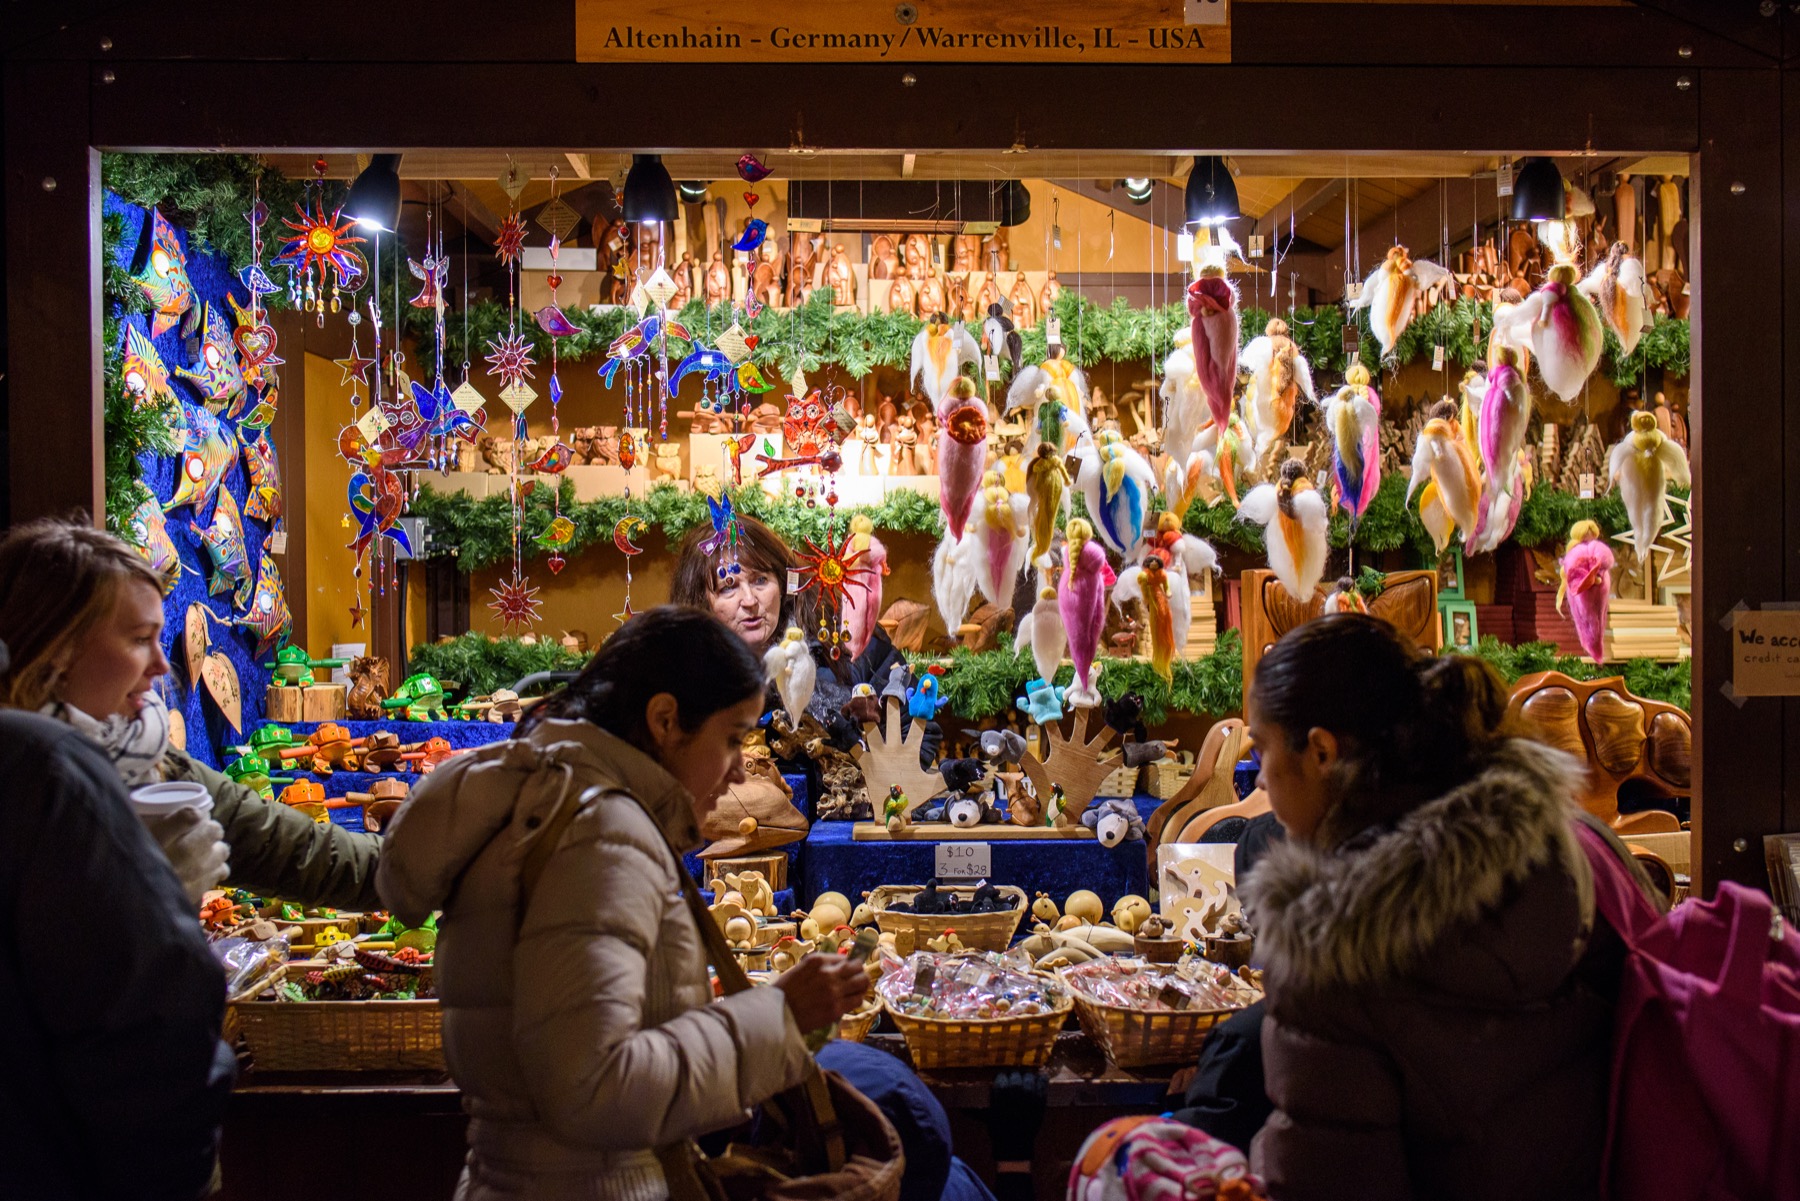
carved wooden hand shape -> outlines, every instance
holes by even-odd
[[[1097,733],[1089,736],[1090,724],[1096,719],[1096,710],[1089,706],[1076,710],[1072,729],[1066,736],[1060,723],[1043,727],[1043,734],[1049,742],[1049,755],[1039,759],[1036,745],[1029,745],[1021,766],[1040,799],[1049,797],[1052,784],[1062,784],[1065,797],[1065,813],[1071,822],[1078,822],[1082,813],[1093,801],[1106,777],[1124,762],[1123,752],[1106,753],[1116,734],[1102,723]]]
[[[922,770],[919,765],[919,745],[923,732],[923,722],[915,720],[903,736],[901,706],[898,698],[888,697],[885,702],[882,724],[868,723],[863,727],[867,748],[860,747],[852,752],[862,773],[869,800],[879,814],[892,786],[898,786],[907,799],[906,816],[910,819],[912,812],[944,788],[938,773]]]

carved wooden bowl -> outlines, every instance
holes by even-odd
[[[1674,705],[1633,696],[1620,676],[1582,682],[1557,672],[1541,672],[1523,678],[1514,686],[1509,711],[1531,722],[1546,742],[1589,763],[1588,779],[1579,799],[1592,814],[1619,825],[1619,792],[1629,780],[1666,799],[1691,796],[1692,721],[1688,714]]]

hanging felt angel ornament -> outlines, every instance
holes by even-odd
[[[1022,352],[1022,337],[1010,317],[1011,301],[1001,300],[988,305],[983,326],[983,338],[984,348],[998,359],[1002,359],[1010,364],[1012,375],[1017,376],[1021,370]]]
[[[791,726],[797,729],[816,688],[816,666],[803,631],[796,627],[789,627],[781,638],[764,656],[765,676],[776,689]]]
[[[1440,555],[1446,547],[1454,530],[1460,528],[1467,539],[1479,520],[1482,486],[1480,471],[1458,424],[1455,404],[1445,399],[1434,406],[1416,441],[1406,500],[1409,505],[1415,492],[1420,494],[1419,514]]]
[[[1250,472],[1253,449],[1252,440],[1241,419],[1234,415],[1219,436],[1216,449],[1212,456],[1212,468],[1209,474],[1216,474],[1221,489],[1235,509],[1239,504],[1239,484]]]
[[[887,547],[874,533],[874,522],[867,514],[859,513],[851,518],[847,558],[855,558],[860,552],[861,558],[852,569],[852,574],[866,586],[845,588],[842,605],[845,628],[849,636],[848,651],[853,660],[861,655],[871,641],[882,606],[883,578],[890,573]]]
[[[1192,327],[1176,329],[1173,338],[1173,348],[1163,363],[1163,381],[1159,390],[1164,406],[1163,449],[1172,459],[1184,463],[1196,452],[1214,450],[1220,429],[1213,421],[1197,375],[1192,347]]]
[[[1047,582],[1040,585],[1034,607],[1019,621],[1015,642],[1015,654],[1030,649],[1039,679],[1053,680],[1068,646],[1068,641],[1059,607],[1058,592]],[[1048,581],[1052,573],[1040,570],[1040,580]]]
[[[1095,658],[1105,621],[1107,593],[1117,580],[1101,544],[1093,538],[1093,527],[1083,518],[1073,518],[1067,524],[1064,573],[1058,589],[1058,603],[1076,676],[1064,700],[1071,707],[1092,707],[1101,703],[1096,684]]]
[[[1052,442],[1059,451],[1068,449],[1074,437],[1087,426],[1085,412],[1088,385],[1084,373],[1065,355],[1062,346],[1056,345],[1042,363],[1026,368],[1017,374],[1008,390],[1005,407],[1008,413],[1023,411],[1031,415],[1023,453],[1031,456],[1040,442]]]
[[[1380,344],[1384,357],[1392,353],[1396,342],[1414,318],[1421,295],[1451,275],[1446,269],[1427,260],[1413,260],[1406,246],[1394,245],[1388,250],[1384,260],[1366,280],[1357,299],[1351,306],[1352,311],[1368,309],[1370,330]]]
[[[1578,271],[1571,263],[1559,262],[1550,267],[1544,284],[1504,316],[1496,313],[1494,333],[1506,343],[1527,341],[1536,357],[1540,374],[1549,388],[1566,402],[1574,399],[1597,364],[1604,345],[1601,319],[1592,302],[1578,289]]]
[[[1298,396],[1304,394],[1309,401],[1317,402],[1309,363],[1300,353],[1285,321],[1275,317],[1266,324],[1264,334],[1252,340],[1239,357],[1239,367],[1252,375],[1245,409],[1252,435],[1255,461],[1261,463],[1277,439],[1284,437],[1291,426]]]
[[[1589,658],[1596,662],[1604,662],[1605,636],[1607,627],[1614,556],[1601,536],[1598,525],[1589,519],[1572,525],[1568,546],[1560,562],[1561,581],[1557,597],[1557,612],[1563,612],[1565,599],[1580,643]]]
[[[932,578],[933,597],[946,628],[954,635],[962,623],[983,574],[983,560],[976,531],[970,529],[959,538],[946,531],[933,555]]]
[[[1141,538],[1155,481],[1154,469],[1129,445],[1117,430],[1102,430],[1096,439],[1084,434],[1078,441],[1075,454],[1081,464],[1075,481],[1102,540],[1115,552],[1123,554]]]
[[[1062,455],[1049,443],[1040,443],[1026,472],[1026,491],[1030,537],[1030,560],[1041,564],[1050,554],[1059,515],[1066,510],[1072,482]]]
[[[1146,555],[1142,562],[1121,571],[1112,590],[1112,604],[1123,609],[1132,601],[1140,601],[1144,607],[1150,640],[1150,662],[1153,670],[1168,683],[1172,684],[1172,659],[1176,651],[1175,634],[1178,618],[1170,596],[1170,580],[1172,573],[1168,572],[1160,555]]]
[[[958,375],[950,385],[939,408],[938,474],[940,478],[940,502],[951,536],[961,539],[985,467],[989,425],[986,405],[977,395],[975,384],[966,377]]]
[[[1515,352],[1503,345],[1489,373],[1482,395],[1478,438],[1491,492],[1512,494],[1518,452],[1523,446],[1532,409],[1529,390],[1523,375],[1517,368]]]
[[[1327,427],[1333,440],[1333,467],[1338,489],[1338,503],[1348,514],[1353,532],[1378,490],[1381,473],[1380,446],[1380,397],[1369,384],[1370,377],[1366,368],[1358,361],[1346,372],[1346,383],[1326,404]]]
[[[1611,479],[1618,484],[1632,531],[1632,543],[1640,562],[1648,562],[1652,547],[1660,530],[1664,502],[1668,487],[1690,487],[1689,463],[1680,445],[1658,430],[1654,413],[1640,410],[1631,414],[1629,432],[1609,451],[1608,466]]]
[[[1238,510],[1237,519],[1251,521],[1263,528],[1269,566],[1290,596],[1303,605],[1312,601],[1323,575],[1328,549],[1329,509],[1305,475],[1304,465],[1295,459],[1282,463],[1278,481],[1253,487]]]
[[[909,376],[914,385],[920,387],[942,416],[954,381],[960,378],[965,366],[979,363],[981,359],[980,346],[960,323],[942,323],[928,322],[915,338],[912,346]]]
[[[1623,354],[1629,357],[1643,334],[1646,305],[1646,282],[1643,264],[1623,241],[1613,243],[1601,264],[1579,283],[1580,291],[1592,301],[1603,320],[1619,339]]]
[[[1175,512],[1165,511],[1158,516],[1155,534],[1146,536],[1143,546],[1143,557],[1160,557],[1165,565],[1168,592],[1174,623],[1174,647],[1177,655],[1185,652],[1192,619],[1192,595],[1189,577],[1218,572],[1218,557],[1213,547],[1203,540],[1183,532],[1180,519]]]
[[[1512,478],[1514,486],[1511,495],[1498,491],[1489,484],[1484,490],[1477,523],[1472,534],[1465,534],[1465,548],[1470,553],[1486,553],[1495,550],[1515,529],[1524,504],[1531,494],[1534,475],[1533,459],[1529,449],[1521,449],[1517,454]]]
[[[1239,248],[1221,229],[1216,244],[1197,251],[1201,259],[1198,278],[1188,285],[1186,296],[1191,322],[1191,349],[1200,388],[1215,425],[1223,430],[1231,415],[1238,365],[1239,314],[1237,289],[1226,275],[1230,258]]]
[[[1015,580],[1025,564],[1028,545],[1026,537],[1028,500],[1024,495],[1010,493],[998,471],[987,471],[983,477],[982,488],[972,507],[969,533],[974,536],[980,559],[979,589],[990,602],[1003,606],[1010,605]]]
[[[1185,461],[1170,457],[1165,464],[1162,491],[1164,502],[1171,511],[1185,514],[1203,490],[1214,471],[1215,451],[1197,451],[1188,455]]]

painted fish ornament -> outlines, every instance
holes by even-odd
[[[1096,531],[1107,546],[1121,555],[1136,544],[1142,535],[1155,482],[1154,470],[1126,441],[1116,429],[1101,430],[1096,440],[1084,435],[1078,440],[1075,454],[1080,464],[1075,483],[1092,517]]]
[[[1304,465],[1295,459],[1283,462],[1278,481],[1257,486],[1246,495],[1236,517],[1262,526],[1270,568],[1289,595],[1303,605],[1311,603],[1323,576],[1328,549],[1329,509],[1306,475]]]
[[[1420,518],[1441,554],[1448,544],[1451,533],[1460,527],[1467,541],[1480,518],[1482,475],[1457,422],[1454,403],[1443,401],[1434,406],[1415,443],[1411,475],[1406,501],[1410,503],[1415,492],[1420,492]]]
[[[1033,607],[1018,624],[1015,640],[1015,655],[1029,648],[1040,678],[1053,680],[1068,646],[1056,589],[1046,584],[1040,587]]]
[[[149,338],[133,323],[126,325],[126,348],[121,363],[121,381],[126,393],[133,398],[135,409],[173,401],[176,397],[170,386],[170,372]]]
[[[861,557],[851,573],[863,582],[863,588],[845,588],[843,604],[843,621],[850,638],[848,649],[852,660],[859,658],[872,639],[878,616],[882,609],[883,578],[890,573],[887,547],[874,533],[874,522],[867,514],[859,513],[851,518],[849,542],[846,549],[848,558]]]
[[[126,530],[130,542],[151,567],[163,580],[164,596],[172,593],[181,576],[182,567],[178,552],[169,533],[164,515],[154,499],[145,499],[126,520]]]
[[[747,253],[756,250],[765,240],[769,222],[760,218],[751,217],[747,219],[744,230],[736,242],[732,244],[732,250]]]
[[[243,454],[249,485],[243,512],[248,518],[266,522],[277,522],[284,514],[278,467],[273,448],[265,435],[259,433],[255,441],[245,444]]]
[[[668,385],[671,396],[678,394],[683,380],[691,374],[700,373],[703,383],[717,383],[731,375],[735,369],[735,363],[723,352],[711,347],[697,347],[681,361],[670,374]]]
[[[1122,609],[1131,601],[1141,601],[1145,611],[1150,639],[1150,661],[1152,669],[1168,683],[1172,684],[1172,660],[1175,653],[1175,613],[1169,594],[1170,577],[1160,556],[1148,554],[1142,562],[1120,572],[1112,591],[1112,602]]]
[[[1594,304],[1601,317],[1619,339],[1623,354],[1630,356],[1638,343],[1644,330],[1647,293],[1644,266],[1624,242],[1614,242],[1603,262],[1580,283],[1579,288]]]
[[[1370,330],[1381,346],[1383,357],[1391,354],[1398,339],[1410,324],[1418,308],[1420,296],[1451,275],[1446,269],[1427,260],[1414,260],[1405,246],[1395,245],[1389,248],[1383,261],[1367,279],[1350,310],[1368,310]]]
[[[1614,557],[1602,538],[1597,523],[1584,519],[1571,526],[1569,543],[1560,562],[1561,580],[1557,597],[1557,612],[1562,613],[1566,602],[1581,646],[1590,659],[1598,663],[1604,661]]]
[[[1369,383],[1370,377],[1366,367],[1356,361],[1347,371],[1345,384],[1326,405],[1326,423],[1333,439],[1333,466],[1338,488],[1338,503],[1348,513],[1352,532],[1378,491],[1381,474],[1380,447],[1380,398]]]
[[[981,357],[979,345],[961,324],[928,322],[921,328],[912,345],[908,378],[925,393],[942,418],[946,413],[954,382],[959,379],[965,366],[980,363]]]
[[[235,619],[232,624],[255,632],[258,637],[256,653],[260,658],[288,640],[292,631],[292,618],[279,569],[269,552],[265,548],[261,554],[257,580],[249,609],[244,617]]]
[[[1199,252],[1203,256],[1198,278],[1188,285],[1186,299],[1191,321],[1191,351],[1200,388],[1215,425],[1222,429],[1227,425],[1232,409],[1238,359],[1239,317],[1237,289],[1227,276],[1228,257],[1238,249],[1235,243],[1221,232],[1217,243]]]
[[[956,376],[949,386],[941,404],[938,452],[938,472],[940,479],[940,502],[952,539],[962,538],[985,465],[988,425],[986,404],[978,397],[974,382],[965,376]]]
[[[153,340],[177,325],[192,309],[194,292],[186,270],[185,256],[174,228],[157,210],[152,209],[141,248],[132,266],[133,279],[153,306],[150,334]]]
[[[1571,264],[1559,262],[1550,267],[1544,284],[1504,316],[1496,312],[1494,334],[1505,342],[1527,342],[1535,355],[1540,375],[1551,391],[1567,402],[1575,399],[1597,364],[1604,346],[1602,320],[1593,303],[1579,290],[1577,269]]]
[[[1095,662],[1100,636],[1105,623],[1107,596],[1116,579],[1101,543],[1094,538],[1092,525],[1083,518],[1073,518],[1067,523],[1064,572],[1057,590],[1058,605],[1075,671],[1074,681],[1065,698],[1069,706],[1096,706],[1100,703]]]
[[[237,502],[228,490],[221,490],[210,522],[204,529],[196,523],[191,527],[205,547],[213,566],[213,573],[207,589],[210,595],[232,593],[234,607],[241,611],[250,600],[252,583],[242,520]]]
[[[1664,501],[1669,486],[1689,487],[1691,482],[1687,458],[1679,444],[1659,431],[1654,413],[1640,410],[1631,414],[1629,433],[1609,451],[1608,468],[1612,479],[1618,484],[1632,530],[1632,543],[1640,562],[1648,562],[1652,547],[1660,531]]]
[[[1025,564],[1028,542],[1026,537],[1028,504],[1026,496],[1009,492],[999,471],[987,471],[982,478],[982,486],[972,505],[969,526],[981,559],[981,572],[977,587],[992,604],[1010,606],[1015,581]]]
[[[816,684],[816,665],[803,631],[796,627],[788,627],[781,639],[763,656],[766,677],[776,689],[791,726],[797,729],[815,690]]]
[[[209,304],[203,306],[204,318],[200,362],[195,370],[177,366],[174,374],[193,383],[209,404],[222,407],[242,395],[245,389],[244,379],[238,361],[236,347],[226,323],[216,307]]]
[[[182,447],[179,456],[176,492],[162,505],[164,512],[185,505],[190,506],[196,516],[204,511],[237,459],[232,446],[224,433],[217,416],[205,408],[182,401],[180,405],[181,418],[176,430]]]
[[[1042,564],[1047,560],[1051,550],[1059,517],[1066,509],[1072,482],[1062,455],[1049,442],[1040,442],[1033,459],[1026,471],[1026,491],[1030,537],[1029,557],[1032,562]]]
[[[1239,356],[1239,368],[1252,374],[1245,410],[1252,435],[1254,460],[1260,464],[1278,439],[1286,435],[1292,423],[1298,397],[1303,393],[1309,401],[1317,402],[1310,366],[1291,337],[1288,323],[1276,317],[1267,323],[1264,334],[1252,340]]]
[[[1510,348],[1502,347],[1488,375],[1482,398],[1478,437],[1489,487],[1492,491],[1510,495],[1514,486],[1514,469],[1518,452],[1523,446],[1532,409],[1531,397],[1523,374],[1518,370],[1516,356]]]

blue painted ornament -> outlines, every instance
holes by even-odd
[[[752,217],[747,220],[744,231],[738,240],[732,246],[733,251],[748,252],[753,251],[761,245],[766,235],[768,222],[762,219]]]

